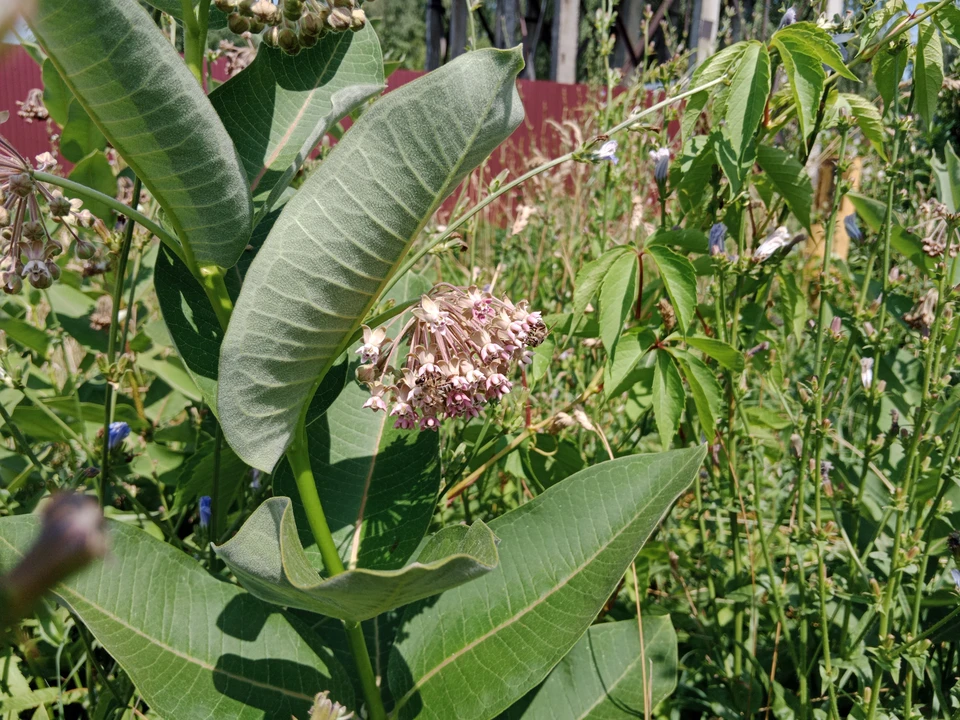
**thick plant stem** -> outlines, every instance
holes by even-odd
[[[310,464],[305,426],[301,420],[294,442],[286,453],[291,465],[300,497],[313,535],[316,541],[326,570],[330,577],[343,573],[345,569],[325,517]],[[370,720],[385,720],[386,715],[361,627],[359,623],[343,621],[364,692]]]
[[[118,332],[119,312],[122,296],[127,263],[135,224],[133,217],[127,216],[122,245],[117,265],[113,294],[113,302],[107,354],[107,366],[111,371],[116,358],[116,345]],[[109,471],[110,451],[109,436],[113,413],[113,388],[112,379],[108,377],[105,383],[104,418],[101,470],[99,476],[98,497],[102,508],[106,503],[106,489],[109,482]],[[131,203],[133,210],[138,206],[142,184],[139,177],[135,177]]]

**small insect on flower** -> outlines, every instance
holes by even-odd
[[[872,387],[873,381],[873,377],[874,359],[869,357],[865,357],[861,359],[861,381],[863,388],[868,390]]]
[[[667,181],[671,154],[669,148],[663,147],[649,153],[649,157],[654,164],[654,178],[657,184],[663,186]]]
[[[591,157],[595,162],[604,161],[611,161],[614,165],[618,164],[619,160],[616,154],[618,148],[618,144],[616,140],[607,140],[600,148],[600,149],[594,152]]]
[[[212,501],[210,496],[202,496],[199,500],[199,519],[200,527],[205,529],[209,526],[212,515]]]
[[[855,243],[859,243],[863,241],[864,235],[857,222],[857,217],[855,213],[846,216],[843,221],[845,229],[849,239]]]
[[[396,428],[437,430],[443,418],[475,418],[486,403],[503,397],[513,389],[508,374],[515,365],[532,363],[532,350],[543,342],[548,332],[539,312],[530,312],[525,301],[514,304],[508,298],[499,299],[476,287],[462,288],[444,283],[436,287],[411,310],[412,318],[403,327],[387,353],[380,352],[376,360],[357,369],[357,380],[369,388],[370,396],[362,407],[377,411],[388,411]],[[398,368],[391,363],[401,346],[410,347],[404,363]]]
[[[110,424],[108,438],[108,449],[112,450],[121,445],[125,439],[130,435],[130,427],[126,422],[120,421],[115,421]]]
[[[757,263],[761,263],[767,260],[777,251],[786,246],[790,238],[790,234],[786,227],[780,226],[769,235],[756,249],[753,256],[753,261]]]
[[[727,228],[724,223],[718,222],[712,226],[709,232],[709,255],[714,256],[725,255],[725,241],[727,233]]]

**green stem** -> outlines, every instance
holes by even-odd
[[[115,274],[111,322],[108,333],[107,368],[111,375],[116,358],[116,345],[119,321],[119,313],[128,258],[135,226],[135,221],[128,216],[124,230],[124,234]],[[106,489],[109,482],[109,469],[110,453],[109,436],[113,413],[113,378],[105,377],[104,417],[101,470],[99,477],[98,496],[101,507],[106,505]],[[131,205],[134,210],[138,204],[142,185],[140,177],[135,177]]]
[[[328,575],[333,576],[343,573],[345,569],[329,528],[320,500],[310,463],[305,427],[302,420],[298,427],[296,437],[287,454],[310,528],[315,539]],[[385,720],[386,716],[360,623],[343,621],[365,696],[370,720]]]
[[[84,185],[49,173],[35,171],[31,174],[36,181],[58,186],[71,191],[75,195],[80,198],[105,204],[118,213],[132,219],[155,235],[176,254],[183,261],[183,248],[175,236],[171,234],[146,216],[132,209],[115,198],[92,189]]]

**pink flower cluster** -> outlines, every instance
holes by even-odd
[[[510,392],[512,384],[508,378],[512,365],[532,363],[532,348],[539,346],[548,334],[540,312],[530,312],[525,300],[514,304],[507,298],[499,299],[475,287],[463,288],[441,283],[412,308],[413,318],[405,324],[395,342],[388,339],[384,328],[373,329],[363,326],[363,344],[357,351],[364,364],[357,371],[358,380],[369,388],[371,395],[363,407],[378,411],[389,411],[397,428],[437,430],[443,418],[472,418],[478,416],[485,404]],[[391,361],[402,346],[411,348],[402,366],[393,368]]]

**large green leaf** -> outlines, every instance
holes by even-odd
[[[599,309],[600,335],[607,353],[611,356],[615,354],[617,343],[624,324],[636,302],[639,270],[638,258],[635,252],[628,248],[627,252],[619,253],[605,274],[599,292]]]
[[[889,111],[892,106],[895,96],[900,93],[899,86],[908,62],[908,52],[906,44],[896,44],[893,49],[886,47],[881,48],[874,56],[872,62],[872,67],[875,84],[883,101],[885,112]]]
[[[596,259],[584,264],[577,273],[573,297],[573,313],[577,320],[585,313],[587,305],[596,297],[604,278],[612,265],[621,255],[631,252],[629,247],[619,246],[606,252]]]
[[[865,137],[882,158],[887,159],[884,144],[886,133],[880,112],[871,101],[859,95],[848,93],[831,93],[832,109],[835,115],[826,126],[832,126],[837,118],[840,110],[846,110],[857,121],[857,126]]]
[[[937,108],[939,94],[943,84],[943,50],[937,26],[928,18],[919,24],[915,60],[914,79],[916,109],[929,128],[933,121]]]
[[[763,117],[764,109],[770,89],[770,59],[766,46],[756,41],[751,41],[746,44],[728,88],[721,94],[717,109],[719,119],[724,121],[720,131],[722,141],[715,145],[718,159],[733,187],[733,192],[738,192],[748,169],[752,164],[753,138]]]
[[[652,405],[655,419],[662,446],[667,449],[672,442],[680,423],[685,401],[685,393],[681,377],[675,361],[669,352],[659,349],[656,353],[656,361],[653,380],[652,395]]]
[[[694,319],[697,303],[696,271],[688,258],[673,251],[663,245],[647,244],[646,251],[655,263],[676,315],[680,332],[685,335]]]
[[[499,539],[500,567],[484,577],[409,608],[391,655],[388,673],[390,689],[397,700],[392,716],[399,719],[440,720],[485,720],[506,709],[541,681],[583,635],[644,543],[679,496],[693,480],[705,455],[705,446],[661,454],[638,455],[601,463],[568,477],[532,501],[494,520],[490,526]]]
[[[803,226],[809,230],[813,191],[809,176],[799,161],[791,154],[781,149],[761,144],[757,150],[757,162],[770,179],[778,193],[782,196],[787,205]]]
[[[249,270],[221,349],[218,404],[225,437],[241,458],[256,467],[271,471],[289,445],[298,422],[320,380],[342,351],[418,234],[446,196],[518,126],[524,114],[514,82],[522,63],[520,50],[471,52],[384,97],[364,113],[285,207]]]
[[[331,577],[321,578],[305,553],[299,539],[290,497],[275,497],[267,500],[252,514],[234,538],[214,549],[250,593],[268,602],[356,622],[370,619],[390,610],[439,593],[479,577],[493,570],[497,564],[497,549],[494,535],[483,522],[477,521],[472,526],[454,525],[443,529],[430,539],[415,561],[401,569],[387,571],[352,569]]]
[[[677,683],[677,638],[669,616],[645,615],[642,620],[642,642],[637,619],[593,625],[553,670],[541,686],[502,715],[500,720],[626,720],[644,717],[645,695],[649,695],[649,708],[654,708],[672,693]]]
[[[743,41],[727,47],[711,56],[695,70],[690,83],[692,88],[717,79],[725,75],[735,68],[747,47],[747,43]],[[686,101],[681,122],[681,129],[682,137],[685,142],[692,136],[700,116],[710,99],[715,93],[705,90],[694,94]]]
[[[701,351],[718,362],[724,368],[741,373],[745,365],[743,354],[725,342],[713,338],[694,336],[687,336],[684,341],[689,345]]]
[[[329,525],[345,566],[372,569],[392,569],[400,567],[414,552],[427,531],[435,508],[441,480],[438,435],[430,432],[413,433],[393,428],[394,420],[385,413],[361,408],[370,393],[354,382],[351,368],[348,381],[324,413],[311,409],[310,415],[317,417],[306,425],[310,460]],[[315,567],[324,567],[299,500],[299,492],[286,462],[279,466],[274,482],[276,493],[292,497],[301,542]]]
[[[709,441],[713,440],[717,426],[717,419],[720,415],[723,393],[714,371],[709,368],[704,362],[692,354],[676,348],[673,353],[682,370],[682,375],[686,379],[691,391],[703,431]]]
[[[235,143],[252,189],[258,216],[268,212],[315,146],[336,122],[383,88],[383,66],[378,39],[371,25],[355,33],[327,33],[318,44],[294,57],[278,49],[261,46],[254,61],[245,69],[212,92],[209,98]]]
[[[315,693],[328,688],[339,701],[352,705],[353,694],[347,674],[314,634],[293,618],[236,587],[211,577],[190,557],[137,528],[112,522],[110,557],[53,589],[56,596],[79,616],[103,646],[126,671],[153,712],[165,718],[180,720],[288,720],[292,716],[305,717]],[[38,534],[39,522],[33,515],[0,519],[0,566],[9,567],[20,559]]]
[[[821,60],[805,40],[803,34],[787,33],[791,26],[777,32],[774,36],[772,42],[779,52],[787,75],[800,122],[801,134],[805,138],[813,132],[826,77]]]
[[[40,0],[31,26],[39,42],[78,101],[159,202],[181,239],[187,241],[198,262],[232,266],[246,245],[251,231],[252,204],[245,174],[231,140],[204,93],[176,51],[139,3],[123,0]]]

